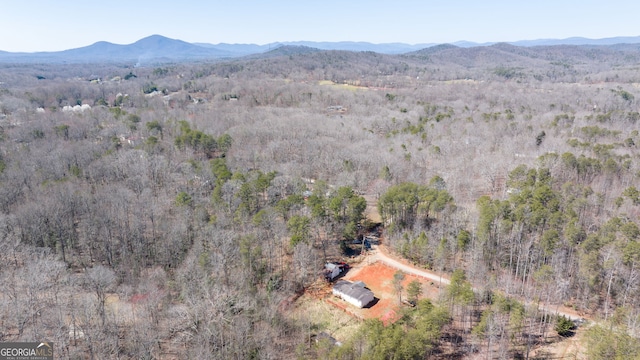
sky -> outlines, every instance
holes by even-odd
[[[156,34],[189,42],[262,44],[291,41],[362,41],[374,43],[398,42],[412,44],[450,43],[458,41],[493,42],[581,37],[596,39],[620,36],[640,36],[640,0],[541,0],[531,1],[509,0],[300,0],[193,0],[189,1],[143,0],[3,0],[0,9],[0,50],[18,52],[57,51],[87,46],[99,41],[106,41],[117,44],[129,44],[148,36]]]

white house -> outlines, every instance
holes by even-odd
[[[325,272],[325,278],[328,280],[332,280],[338,276],[341,272],[342,271],[338,264],[332,263],[326,263],[325,265],[325,269],[324,274]]]
[[[364,307],[374,300],[373,292],[366,288],[366,285],[360,281],[354,283],[343,280],[338,280],[334,286],[332,291],[334,295],[339,297],[353,305],[362,308]]]

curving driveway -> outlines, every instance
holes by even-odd
[[[384,246],[374,245],[370,260],[371,262],[380,261],[389,266],[407,273],[435,281],[446,285],[450,284],[450,280],[446,277],[427,270],[416,267],[390,254]],[[586,318],[568,309],[565,309],[559,306],[550,305],[539,303],[538,307],[541,311],[566,317],[577,322],[583,322]],[[533,302],[519,299],[527,305],[531,305]],[[479,288],[473,287],[473,291],[477,292]]]

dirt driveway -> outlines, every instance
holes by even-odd
[[[357,317],[362,319],[377,318],[386,323],[395,321],[399,316],[401,307],[406,306],[401,303],[399,294],[395,290],[393,284],[393,278],[398,269],[378,260],[376,254],[374,253],[366,257],[365,261],[355,265],[344,277],[345,280],[354,281],[362,281],[374,294],[375,298],[373,303],[363,309],[359,309],[338,298],[330,297],[329,302],[339,307]],[[436,301],[440,293],[440,289],[436,281],[404,271],[405,275],[403,282],[403,288],[406,289],[409,283],[415,280],[419,281],[422,286],[422,296]],[[402,298],[406,298],[406,290],[402,292]]]

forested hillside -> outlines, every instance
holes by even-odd
[[[402,55],[314,50],[302,47],[282,47],[262,56],[210,64],[174,64],[151,67],[100,65],[1,65],[0,76],[0,341],[54,341],[59,358],[346,358],[464,358],[481,350],[494,358],[524,357],[560,324],[542,312],[532,311],[526,302],[568,307],[591,321],[583,340],[584,356],[590,359],[631,358],[639,353],[640,307],[640,169],[639,144],[640,53],[637,46],[557,46],[524,48],[501,44],[465,49],[445,45]],[[437,300],[422,300],[392,326],[369,320],[339,347],[308,341],[329,326],[289,315],[295,299],[319,278],[324,261],[345,256],[349,243],[372,224],[364,218],[365,198],[374,199],[383,222],[384,245],[418,266],[454,276],[454,285]],[[446,351],[444,333],[458,335],[456,351]]]

